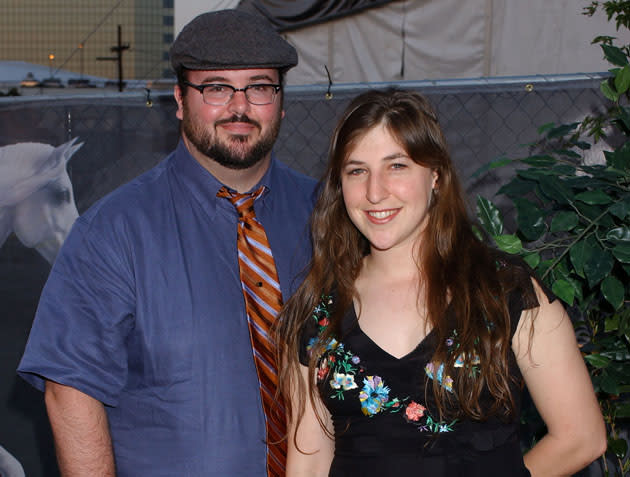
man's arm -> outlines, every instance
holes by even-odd
[[[53,433],[60,472],[63,477],[116,477],[113,452],[106,413],[103,404],[99,401],[74,388],[51,381],[46,381],[45,396],[45,402]]]

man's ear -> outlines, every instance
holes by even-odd
[[[183,120],[183,92],[181,87],[178,83],[174,87],[174,96],[177,103],[178,108],[177,106],[176,116],[179,120]]]

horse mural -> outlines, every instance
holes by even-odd
[[[5,477],[25,477],[25,473],[23,468],[21,464],[11,453],[7,451],[4,447],[0,446],[0,476]]]
[[[41,143],[19,143],[0,147],[0,248],[12,231],[26,247],[36,249],[49,263],[53,262],[72,225],[78,216],[71,182],[66,169],[68,161],[84,143],[75,144],[77,137],[57,147]]]

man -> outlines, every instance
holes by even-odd
[[[283,73],[298,62],[296,51],[261,18],[233,10],[201,14],[184,28],[171,48],[171,63],[179,78],[174,90],[182,138],[176,150],[160,165],[101,200],[78,219],[50,273],[18,373],[38,388],[43,390],[63,476],[267,476],[267,422],[253,345],[236,250],[239,216],[230,196],[256,190],[253,209],[268,238],[283,296],[287,299],[310,255],[307,226],[314,195],[314,182],[277,162],[270,154],[282,119]]]

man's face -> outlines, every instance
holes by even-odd
[[[229,169],[247,169],[268,158],[277,137],[283,115],[281,93],[277,94],[273,103],[266,105],[254,105],[248,102],[243,92],[236,92],[227,104],[218,106],[205,104],[201,93],[193,88],[186,86],[186,94],[182,95],[181,87],[176,85],[175,94],[178,105],[177,116],[182,122],[183,133],[190,143],[204,156]],[[280,81],[278,71],[274,69],[245,69],[239,70],[198,71],[191,70],[187,72],[187,80],[194,84],[222,83],[240,88],[259,83],[276,84]]]

